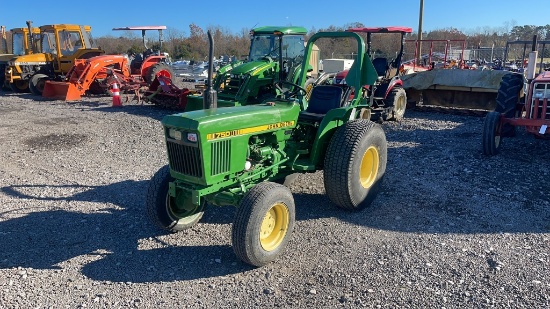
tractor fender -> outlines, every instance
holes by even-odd
[[[165,62],[166,57],[162,56],[150,56],[145,59],[144,60],[141,66],[140,71],[140,76],[145,77],[149,72],[152,66],[160,62]]]
[[[391,79],[387,89],[386,90],[384,97],[385,98],[387,98],[389,93],[395,88],[402,88],[403,86],[403,82],[399,77],[395,77]]]
[[[356,107],[343,107],[330,110],[324,117],[319,126],[312,146],[312,150],[310,158],[312,164],[316,166],[321,166],[324,161],[325,154],[331,139],[334,133],[338,127],[355,118]]]

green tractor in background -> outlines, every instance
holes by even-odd
[[[173,233],[193,227],[202,217],[207,204],[216,206],[231,205],[237,207],[232,229],[232,245],[235,253],[242,261],[255,266],[262,266],[274,260],[282,254],[291,236],[295,222],[295,206],[292,193],[283,183],[299,173],[312,173],[319,170],[324,170],[324,187],[329,198],[338,207],[348,210],[360,209],[372,203],[379,192],[386,168],[387,146],[385,134],[380,125],[370,121],[370,89],[363,85],[373,85],[379,77],[365,49],[365,41],[355,32],[319,32],[311,37],[306,45],[296,83],[283,78],[277,80],[271,85],[277,89],[278,96],[260,103],[245,106],[221,107],[217,96],[223,94],[212,87],[212,61],[210,61],[208,85],[201,109],[165,116],[162,121],[167,146],[168,164],[157,171],[150,181],[146,197],[146,208],[149,216],[156,225]],[[317,85],[308,95],[303,87],[316,41],[325,39],[357,47],[354,62],[346,77],[346,83],[339,85]],[[208,31],[211,60],[213,47],[212,36]],[[263,64],[267,66],[272,63],[267,60]]]
[[[302,62],[305,45],[304,36],[307,32],[306,28],[287,26],[282,27],[267,26],[256,28],[250,31],[251,43],[247,61],[238,61],[225,65],[218,70],[213,82],[213,87],[218,93],[218,106],[237,106],[262,103],[265,99],[276,97],[277,90],[274,86],[275,80],[286,80],[293,83],[297,82]],[[203,109],[203,95],[188,95],[185,111]],[[308,78],[305,82],[304,88],[313,83],[313,78]],[[305,68],[311,71],[312,67]]]

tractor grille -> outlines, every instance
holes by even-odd
[[[167,140],[167,148],[170,165],[171,169],[179,173],[193,177],[202,178],[203,174],[202,165],[201,153],[199,148],[197,147],[182,144],[172,140]]]
[[[530,118],[533,119],[550,119],[550,106],[548,106],[548,99],[550,96],[550,84],[542,83],[538,83],[534,85],[533,99],[531,103]]]
[[[225,93],[230,94],[234,94],[236,98],[238,96],[239,96],[242,91],[243,91],[242,87],[246,82],[248,80],[248,76],[234,76],[229,79],[229,80],[222,92]]]
[[[544,98],[546,99],[541,100],[537,99],[533,100],[531,107],[531,111],[530,116],[531,119],[544,119],[549,120],[550,118],[550,107],[548,103],[548,99]]]
[[[223,173],[228,172],[230,168],[230,162],[231,144],[230,140],[221,140],[223,141],[213,142],[211,150],[211,175],[215,175]]]
[[[239,89],[241,85],[242,79],[238,78],[231,78],[228,85],[228,88],[236,90],[234,89]]]

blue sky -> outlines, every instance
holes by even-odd
[[[374,1],[370,0],[350,1],[302,1],[298,0],[258,1],[154,1],[75,1],[59,0],[54,2],[34,1],[4,1],[0,6],[3,12],[19,12],[15,14],[2,14],[0,25],[5,25],[7,29],[18,27],[25,27],[25,20],[31,20],[35,26],[59,23],[91,25],[94,37],[110,35],[115,36],[121,34],[111,29],[116,27],[154,25],[163,25],[181,31],[186,37],[189,33],[189,25],[193,23],[206,30],[210,26],[217,26],[236,34],[244,29],[249,30],[255,26],[278,25],[305,26],[308,30],[326,28],[331,25],[339,27],[355,22],[360,22],[368,26],[411,26],[416,33],[418,29],[420,0]],[[423,31],[453,27],[466,33],[479,32],[489,29],[510,30],[513,26],[534,25],[540,26],[550,24],[550,0],[525,0],[520,2],[509,0],[462,0],[456,1],[424,0]]]

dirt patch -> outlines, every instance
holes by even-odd
[[[29,138],[24,141],[24,144],[32,148],[44,149],[51,150],[64,150],[72,148],[81,145],[85,144],[89,139],[88,135],[78,134],[50,134],[48,135]]]

